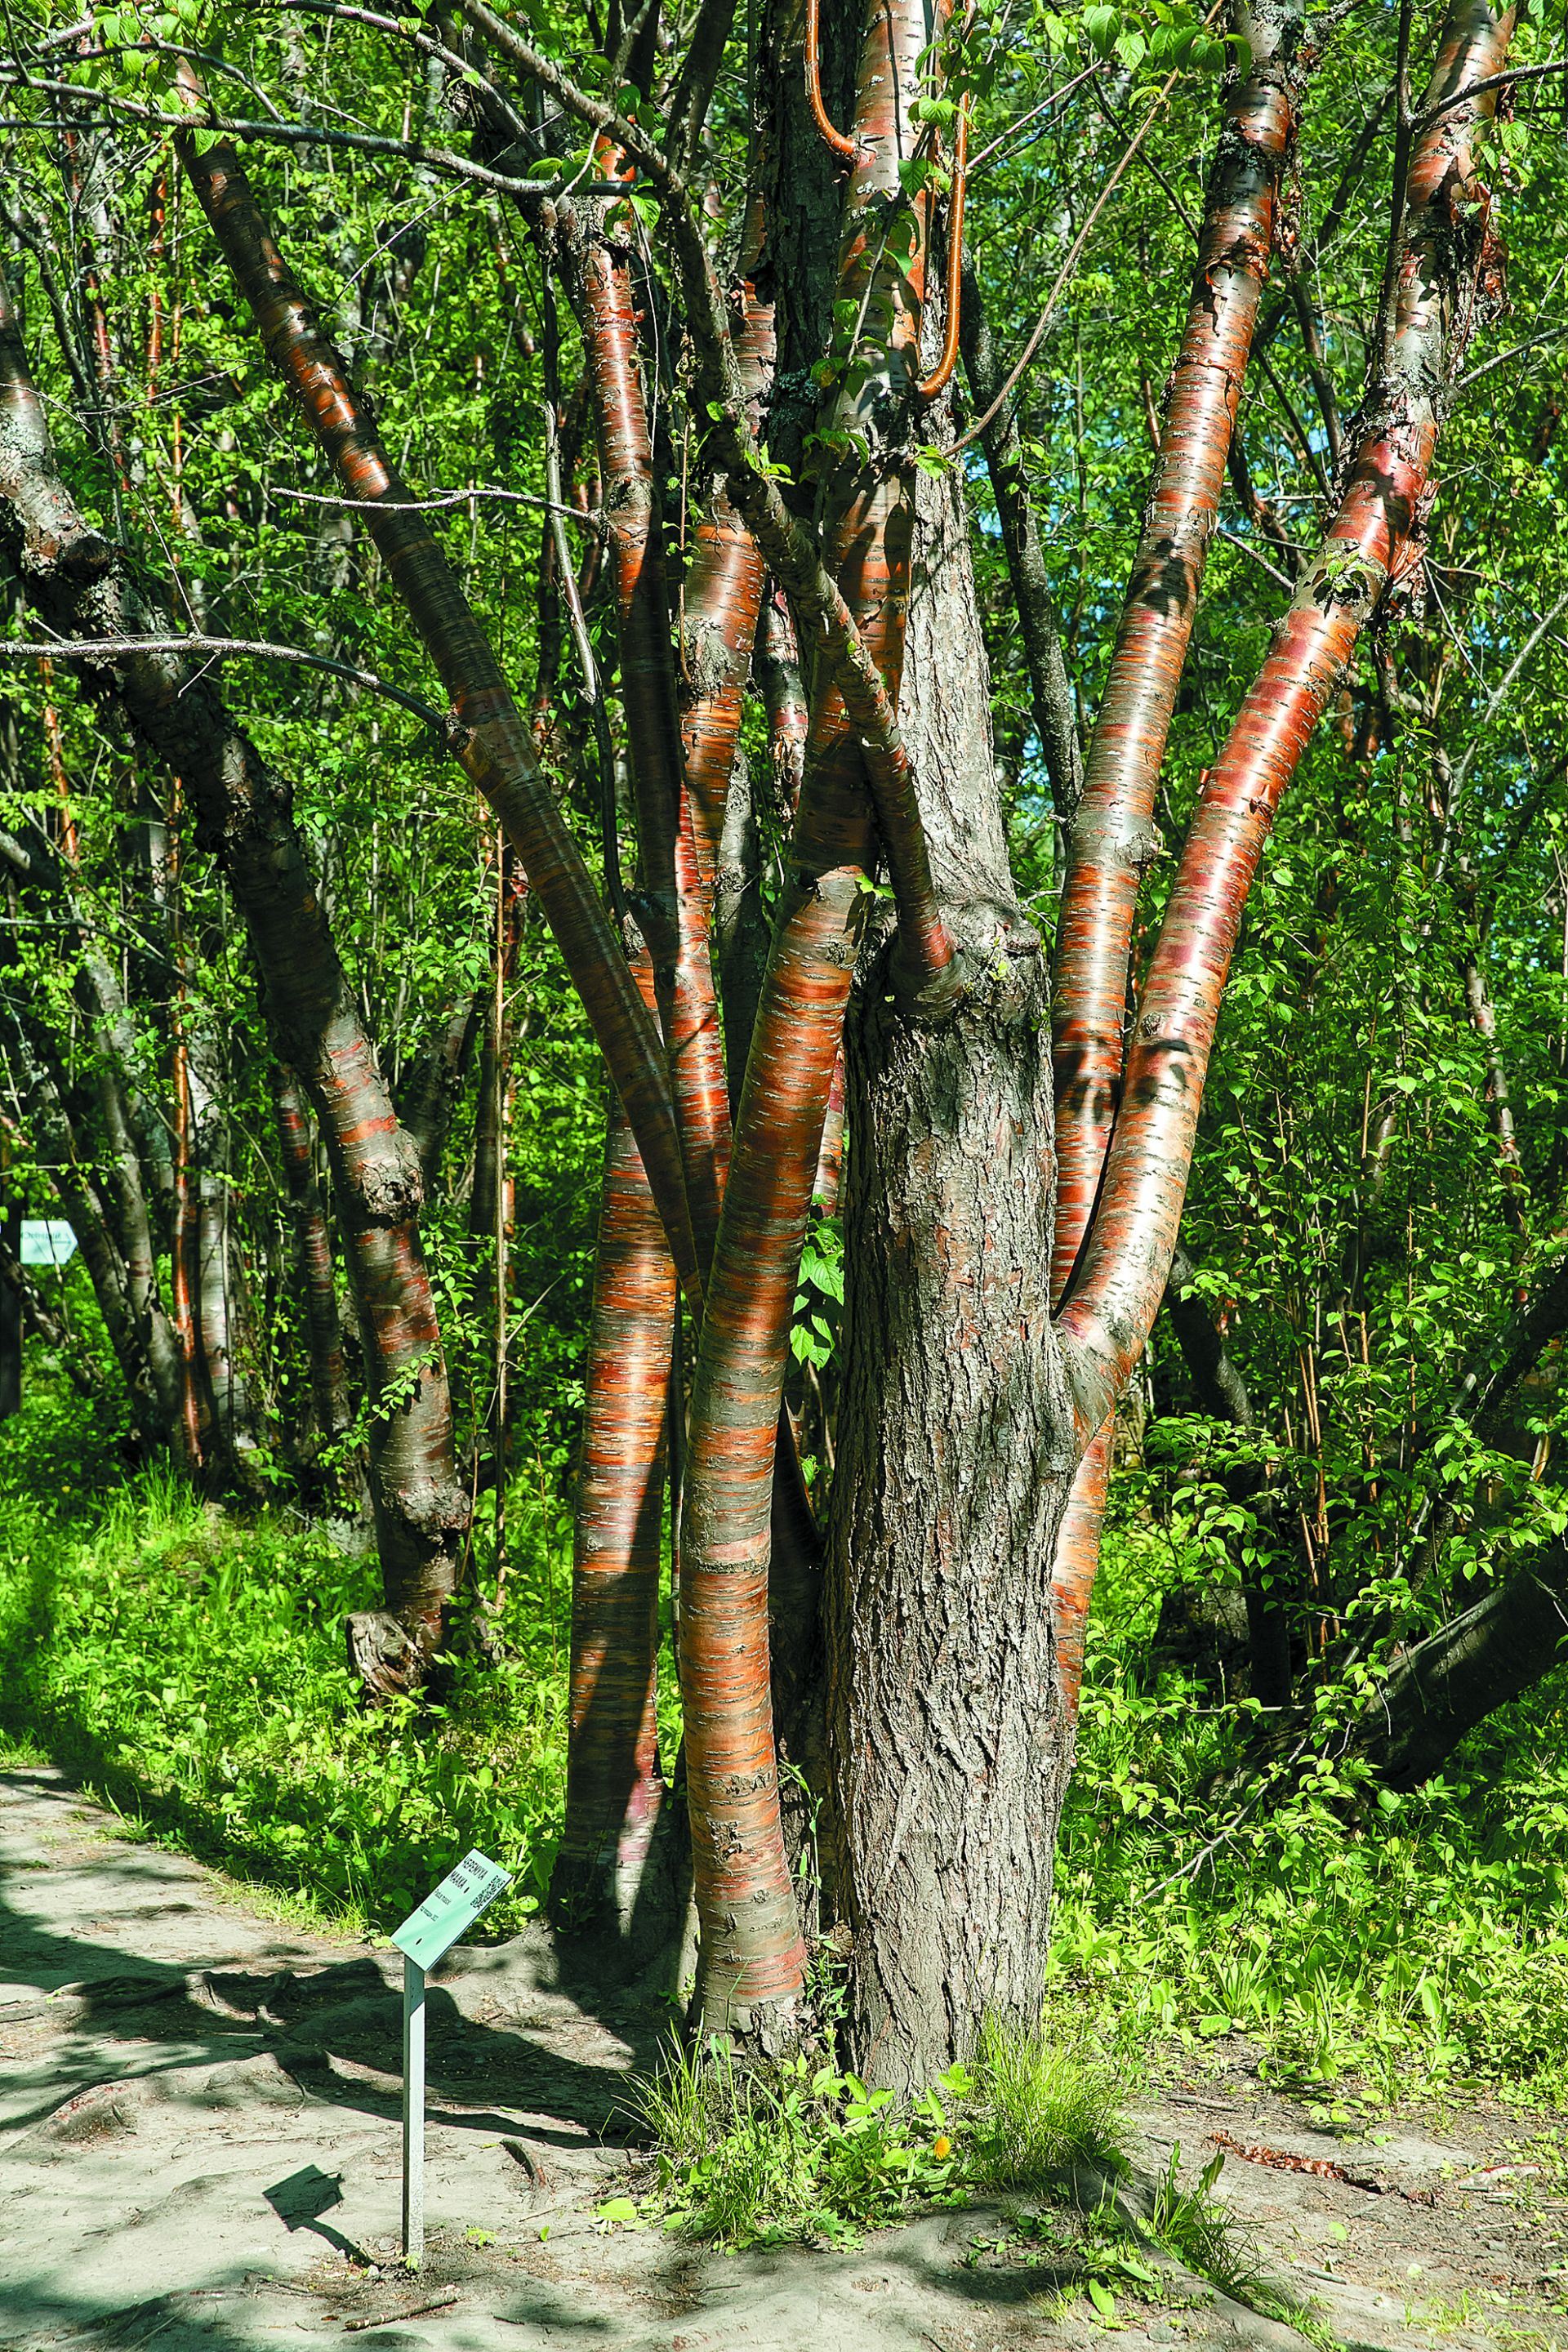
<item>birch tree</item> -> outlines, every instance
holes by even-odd
[[[110,11],[26,60],[34,96],[167,134],[219,269],[343,506],[374,547],[446,698],[445,747],[502,829],[595,1030],[611,1087],[575,1543],[572,1759],[555,1906],[562,1929],[626,1945],[668,1927],[686,1853],[699,1933],[693,2027],[773,2051],[807,2029],[814,1964],[845,1968],[847,2051],[866,2080],[909,2090],[973,2048],[984,2016],[1037,2010],[1114,1425],[1167,1290],[1226,985],[1270,826],[1366,630],[1423,563],[1440,435],[1471,349],[1504,299],[1486,142],[1507,78],[1515,13],[1474,0],[1394,26],[1390,86],[1343,158],[1347,188],[1375,151],[1389,199],[1360,406],[1344,420],[1325,391],[1317,541],[1279,539],[1237,430],[1243,398],[1291,295],[1311,381],[1328,384],[1310,307],[1293,301],[1300,197],[1290,165],[1337,24],[1292,0],[1235,0],[1221,26],[1163,5],[1147,28],[1104,7],[1083,16],[1093,101],[1038,322],[1003,346],[963,260],[989,196],[980,158],[1007,122],[1009,24],[908,0],[858,10],[772,0],[752,40],[721,0],[661,26],[656,6],[585,24],[485,5],[384,13],[317,0],[271,12],[308,38],[348,31],[448,91],[448,117],[363,132],[250,112],[182,15]],[[597,820],[585,853],[493,634],[334,331],[307,229],[278,222],[279,156],[339,142],[342,156],[384,154],[514,227],[538,273],[548,562],[592,719],[578,780]],[[1095,223],[1145,153],[1183,74],[1206,143],[1182,335],[1145,380],[1153,474],[1091,727],[1045,583],[1046,520],[1015,423]],[[1281,594],[1270,644],[1207,771],[1153,936],[1143,941],[1161,777],[1226,488],[1241,483]],[[994,487],[1010,607],[1064,845],[1059,908],[1026,903],[1005,818],[970,470],[982,450]],[[841,1111],[847,1131],[845,1328],[835,1471],[818,1527],[789,1391],[796,1294]],[[677,1590],[683,1820],[656,1751],[657,1603],[667,1509]],[[565,445],[591,450],[610,624],[594,643],[563,525],[574,508]],[[614,651],[629,807],[620,808],[599,663]],[[1045,11],[1027,38],[1059,47],[1079,31]],[[575,404],[560,379],[568,344],[583,373]]]

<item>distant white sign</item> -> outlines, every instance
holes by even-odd
[[[68,1221],[55,1220],[24,1220],[21,1225],[20,1261],[23,1265],[64,1267],[77,1249],[77,1239]]]
[[[449,1948],[510,1883],[510,1874],[473,1849],[391,1937],[394,1944],[422,1970],[433,1967]]]

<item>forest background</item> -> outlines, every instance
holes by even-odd
[[[612,905],[629,888],[633,785],[583,354],[573,310],[498,190],[459,168],[481,149],[460,26],[437,12],[279,5],[218,37],[205,11],[8,12],[5,258],[62,476],[106,539],[163,583],[173,635],[289,648],[294,659],[213,652],[233,709],[293,805],[364,1031],[426,1171],[421,1223],[470,1506],[450,1655],[435,1685],[364,1706],[343,1621],[380,1608],[362,1504],[373,1405],[325,1209],[324,1166],[268,1041],[243,926],[170,770],[64,656],[44,653],[20,572],[1,675],[6,1315],[27,1334],[18,1406],[4,1429],[0,1648],[7,1727],[156,1831],[335,1916],[386,1927],[471,1843],[518,1870],[502,1930],[547,1902],[563,1816],[574,1494],[607,1098],[605,1066],[538,908],[489,813],[450,764],[429,682],[385,567],[268,367],[173,152],[183,44],[226,113],[257,124],[247,163],[510,677],[531,709],[544,767]],[[1563,1188],[1568,1184],[1568,780],[1561,300],[1568,207],[1561,12],[1522,13],[1486,160],[1510,302],[1464,362],[1420,560],[1364,636],[1293,783],[1252,894],[1207,1087],[1166,1309],[1121,1414],[1062,1843],[1048,1982],[1123,2034],[1247,2035],[1327,2112],[1387,2097],[1397,2081],[1563,2089],[1568,1686],[1554,1663],[1568,1496],[1563,1485]],[[978,446],[922,453],[972,520],[992,709],[1018,902],[1049,943],[1079,760],[1100,697],[1178,341],[1221,122],[1226,44],[1183,9],[981,15],[972,35],[966,247],[997,359],[967,354],[973,381],[994,383],[1051,309],[1018,399],[1019,458],[1060,642],[1067,706],[1045,706],[1020,623],[996,479]],[[1386,294],[1401,45],[1430,47],[1436,25],[1373,5],[1324,12],[1199,610],[1159,785],[1134,963],[1152,946],[1180,843],[1243,690],[1329,508]],[[801,1266],[788,1395],[820,1512],[835,1472],[846,1287],[830,1153]],[[690,383],[646,305],[646,375],[676,615],[698,519]],[[716,240],[735,249],[749,110],[777,27],[737,19],[722,55],[704,149]],[[139,1339],[118,1330],[86,1245],[62,1276],[21,1267],[18,1218],[97,1215],[130,1266],[137,1185],[147,1242]],[[765,908],[783,882],[787,763],[760,666],[741,720],[755,849],[741,894]],[[1434,1734],[1394,1713],[1402,1667],[1423,1643],[1465,1628],[1451,1679],[1462,1686]],[[572,13],[530,12],[531,36],[574,65],[596,40]],[[627,198],[619,234],[657,288],[656,205]],[[659,1683],[660,1743],[673,1762],[681,1725],[673,1676]],[[159,1401],[156,1323],[172,1335],[172,1410]]]

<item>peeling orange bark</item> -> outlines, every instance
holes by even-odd
[[[1142,875],[1155,847],[1152,828],[1154,794],[1226,477],[1226,458],[1268,266],[1281,173],[1297,120],[1300,89],[1301,0],[1237,0],[1230,24],[1250,45],[1250,70],[1226,90],[1226,121],[1210,176],[1183,340],[1169,386],[1152,488],[1072,829],[1058,934],[1053,1003],[1053,1052],[1057,1109],[1058,1202],[1053,1255],[1053,1296],[1060,1299],[1089,1225],[1119,1097],[1130,942]]]
[[[1472,135],[1495,105],[1496,89],[1463,94],[1502,70],[1515,19],[1481,0],[1459,0],[1447,14],[1409,165],[1394,333],[1335,517],[1276,631],[1274,645],[1243,705],[1200,800],[1137,1013],[1121,1104],[1096,1214],[1060,1318],[1081,1438],[1093,1435],[1131,1373],[1155,1318],[1174,1248],[1221,996],[1248,894],[1276,810],[1363,626],[1391,582],[1420,554],[1418,536],[1431,493],[1431,467],[1447,391],[1476,324],[1501,300],[1500,256],[1488,226],[1489,202],[1476,170]]]
[[[710,1260],[730,1147],[730,1120],[722,1043],[709,940],[711,902],[711,859],[705,882],[693,812],[684,782],[662,519],[655,479],[653,448],[638,363],[637,315],[629,253],[595,239],[578,255],[577,273],[614,576],[622,693],[638,824],[641,924],[650,952],[699,1265],[705,1272]]]
[[[682,1540],[679,1642],[695,1884],[701,1935],[695,2009],[705,2028],[769,2039],[788,2031],[803,1988],[805,1954],[782,1831],[770,1687],[768,1596],[774,1460],[795,1283],[863,916],[877,837],[863,753],[864,736],[830,685],[815,698],[786,887],[750,1055],[694,1381]],[[866,346],[880,365],[851,402],[857,422],[875,431],[879,402],[909,400],[916,390],[924,245],[904,263],[889,255],[880,223],[910,141],[909,114],[928,33],[914,0],[873,1],[865,23],[840,278],[843,298],[865,306]],[[911,519],[907,459],[855,470],[829,494],[830,563],[888,703],[896,704],[907,608]]]
[[[1300,108],[1302,0],[1235,0],[1230,26],[1248,41],[1249,69],[1226,89],[1226,119],[1210,178],[1182,343],[1167,393],[1152,488],[1073,824],[1058,925],[1052,1003],[1058,1191],[1052,1260],[1052,1299],[1059,1304],[1089,1229],[1120,1097],[1129,955],[1142,875],[1153,849],[1154,795],[1226,478],[1227,457],[1269,262],[1281,176]],[[1097,1570],[1114,1423],[1109,1420],[1083,1457],[1058,1538],[1052,1573],[1062,1683],[1069,1711],[1076,1714],[1085,1621]]]
[[[668,1389],[677,1282],[663,1227],[628,1126],[618,1109],[612,1111],[606,1139],[574,1526],[566,1818],[551,1891],[551,1912],[563,1926],[584,1928],[613,1916],[623,1935],[628,1933],[644,1866],[667,1793],[658,1754],[655,1710]],[[647,1003],[653,1003],[653,965],[645,951],[633,967]]]
[[[678,1129],[661,1045],[602,903],[538,763],[527,719],[518,709],[492,648],[426,521],[381,446],[373,419],[350,381],[345,364],[286,266],[233,148],[223,142],[200,153],[184,138],[176,142],[183,166],[256,320],[268,353],[363,518],[453,703],[448,739],[466,771],[500,819],[539,898],[589,1015],[638,1144],[683,1284],[695,1300],[701,1293]]]
[[[1051,1573],[1056,1670],[1067,1722],[1076,1730],[1083,1668],[1088,1612],[1099,1566],[1100,1537],[1108,1493],[1113,1445],[1114,1418],[1110,1414],[1092,1439],[1079,1465],[1056,1542]]]
[[[683,600],[681,657],[688,698],[681,727],[687,789],[692,804],[699,857],[710,892],[723,828],[728,788],[740,734],[742,698],[762,604],[765,570],[755,540],[719,481],[697,523]],[[742,315],[732,339],[742,387],[750,402],[759,404],[772,377],[775,353],[772,305],[759,298],[756,282],[763,225],[755,205],[747,221],[741,289]]]
[[[634,1141],[613,1113],[606,1145],[574,1535],[567,1823],[552,1889],[552,1908],[563,1924],[587,1927],[613,1919],[623,1937],[630,1933],[640,1882],[666,1793],[654,1739],[658,1657],[658,1603],[669,1412],[685,1404],[669,1394],[675,1295],[673,1266]],[[651,446],[637,362],[628,274],[621,258],[600,248],[582,269],[603,473],[611,514],[623,688],[637,793],[644,863],[675,860],[673,1000],[666,1015],[678,1111],[706,1271],[730,1150],[728,1098],[714,1111],[711,1045],[718,1036],[709,945],[719,844],[763,574],[753,541],[721,495],[701,524],[685,597],[684,666],[696,688],[674,745],[674,678]],[[738,346],[753,383],[772,355],[768,323],[749,294]],[[653,958],[642,953],[634,965],[649,1009],[657,1002]],[[670,808],[680,809],[680,837],[671,837]]]

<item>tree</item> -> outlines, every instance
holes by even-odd
[[[1236,433],[1249,352],[1279,325],[1262,303],[1272,247],[1292,234],[1282,174],[1310,97],[1310,33],[1293,6],[1237,7],[1223,45],[1184,17],[1143,33],[1085,17],[1111,168],[1075,224],[1029,357],[1108,199],[1150,143],[1184,60],[1229,68],[1178,360],[1152,431],[1156,476],[1080,784],[1037,520],[1008,421],[1024,362],[1001,383],[972,310],[967,365],[984,414],[960,429],[963,227],[970,141],[1008,74],[980,28],[913,9],[768,11],[752,78],[754,120],[727,88],[732,11],[708,5],[662,58],[648,17],[529,29],[467,0],[450,15],[376,18],[376,35],[467,89],[468,152],[405,132],[331,134],[511,204],[539,260],[547,376],[560,369],[554,286],[574,307],[602,512],[638,854],[635,889],[619,884],[619,823],[594,663],[563,529],[570,483],[552,454],[545,536],[588,696],[604,894],[585,863],[493,643],[278,233],[240,144],[330,142],[326,132],[235,118],[184,57],[148,102],[117,83],[115,59],[149,63],[134,26],[37,92],[173,132],[175,154],[268,356],[376,551],[450,698],[447,742],[501,823],[593,1023],[618,1100],[606,1156],[577,1549],[573,1782],[559,1906],[574,1925],[631,1927],[663,1795],[651,1739],[660,1485],[678,1486],[679,1656],[702,2025],[771,2047],[802,2029],[808,1928],[841,1929],[851,2053],[867,2078],[909,2088],[971,2045],[986,2008],[1025,2014],[1038,2001],[1055,1824],[1066,1783],[1115,1412],[1152,1331],[1177,1239],[1223,992],[1268,829],[1367,624],[1421,562],[1437,436],[1470,343],[1501,301],[1501,260],[1477,151],[1497,105],[1514,17],[1459,0],[1436,31],[1430,80],[1412,103],[1410,12],[1400,17],[1387,158],[1392,208],[1360,414],[1339,433],[1317,547],[1288,543],[1289,602],[1208,774],[1124,1024],[1142,877],[1155,856],[1155,798],[1227,475],[1250,484],[1247,520],[1279,552]],[[1014,876],[997,763],[965,448],[984,438],[1040,751],[1060,793],[1067,853],[1053,977]],[[847,1314],[837,1458],[820,1552],[804,1505],[788,1390],[795,1304],[834,1086],[847,1067]],[[778,775],[799,779],[760,987],[740,931],[761,795],[735,762],[740,670],[760,619]],[[802,1920],[780,1740],[822,1814],[822,1919]],[[749,144],[731,273],[708,224]],[[693,1343],[690,1385],[669,1380],[678,1281]],[[567,416],[548,381],[542,438],[558,454]],[[1325,381],[1310,304],[1300,305],[1306,371]],[[719,1026],[741,1085],[731,1136]],[[1352,183],[1373,142],[1361,123],[1343,160]],[[671,612],[689,506],[700,516]]]

